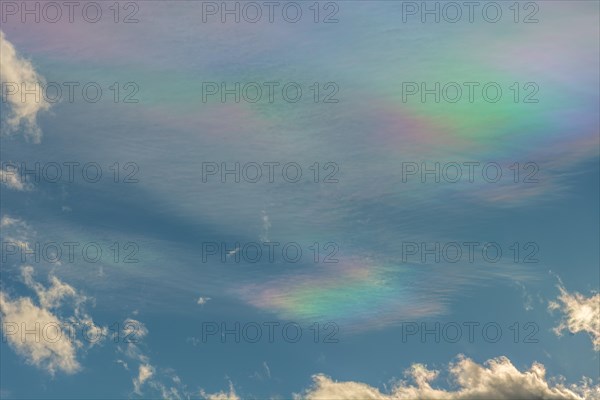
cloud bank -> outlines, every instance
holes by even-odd
[[[481,365],[459,354],[457,362],[449,364],[448,372],[456,387],[453,391],[435,388],[431,384],[439,375],[439,371],[427,369],[423,364],[413,364],[406,372],[408,380],[399,381],[387,395],[376,388],[360,382],[338,382],[322,374],[313,376],[314,384],[302,394],[296,394],[294,399],[319,400],[402,400],[427,399],[446,400],[527,399],[588,400],[600,398],[600,386],[592,386],[591,379],[585,378],[581,384],[566,385],[553,379],[547,379],[544,365],[534,362],[530,369],[520,372],[507,357],[494,358]]]

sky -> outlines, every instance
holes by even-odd
[[[600,5],[597,1],[447,2],[379,1],[215,2],[150,0],[109,2],[71,2],[4,1],[0,6],[0,201],[0,322],[0,398],[5,399],[513,399],[600,399],[599,111]]]

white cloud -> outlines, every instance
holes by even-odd
[[[21,273],[24,283],[36,293],[39,305],[34,303],[31,297],[20,297],[13,300],[5,292],[0,292],[0,314],[3,324],[3,333],[11,347],[29,363],[52,374],[59,370],[69,374],[79,371],[81,367],[76,358],[78,348],[84,347],[82,343],[73,333],[72,328],[85,327],[87,340],[91,346],[101,342],[106,335],[108,329],[96,326],[92,319],[83,309],[82,304],[89,299],[79,293],[71,286],[50,275],[50,285],[46,287],[33,279],[34,269],[30,266],[22,266]],[[73,315],[66,318],[60,318],[56,311],[67,301],[73,309]]]
[[[31,190],[31,185],[26,182],[21,181],[17,173],[12,171],[8,171],[4,169],[0,169],[0,183],[4,185],[10,189],[21,191],[26,191]]]
[[[560,310],[566,317],[558,326],[554,328],[554,332],[560,336],[565,329],[572,333],[586,332],[590,335],[595,350],[600,352],[600,292],[590,297],[586,297],[579,293],[570,294],[564,287],[559,286],[560,294],[557,300],[549,302],[549,310]]]
[[[149,364],[142,364],[139,366],[139,370],[137,378],[134,378],[133,382],[134,386],[134,391],[139,394],[141,394],[140,387],[150,378],[154,375],[154,368]]]
[[[123,331],[125,336],[130,336],[130,341],[136,341],[148,335],[148,330],[144,324],[140,321],[133,319],[129,318],[124,321],[123,327]]]
[[[24,223],[20,220],[21,219],[11,217],[6,215],[4,215],[0,220],[0,227],[9,227],[15,225],[20,225]]]
[[[50,276],[49,278],[51,285],[47,288],[40,283],[35,281],[33,277],[34,271],[33,267],[29,266],[22,266],[21,272],[24,282],[29,288],[33,289],[38,297],[40,304],[43,308],[51,309],[59,307],[64,299],[69,297],[75,299],[79,303],[85,300],[85,297],[79,295],[73,287],[65,283],[64,283],[54,276]]]
[[[271,373],[270,369],[268,365],[265,360],[265,362],[263,362],[263,366],[265,370],[266,374],[266,376],[269,378],[267,379],[271,379]]]
[[[67,336],[58,317],[48,310],[34,304],[30,298],[24,296],[13,301],[4,293],[0,291],[0,313],[3,323],[3,332],[8,342],[15,350],[19,354],[25,358],[28,363],[44,369],[53,375],[57,369],[70,374],[76,372],[80,369],[80,365],[76,359],[76,349],[73,342]],[[23,335],[25,329],[32,334]]]
[[[21,269],[22,276],[25,283],[30,289],[34,290],[42,307],[48,309],[54,309],[58,308],[63,304],[64,300],[70,299],[73,306],[74,315],[66,319],[74,326],[82,327],[91,346],[101,343],[102,339],[108,334],[108,327],[101,327],[97,326],[89,315],[83,310],[83,304],[89,300],[87,297],[79,293],[71,286],[61,281],[56,277],[52,275],[49,276],[50,285],[47,288],[33,279],[34,268],[30,266],[23,266]],[[80,348],[81,342],[75,342]]]
[[[128,364],[124,361],[120,359],[119,358],[116,362],[121,365],[127,370],[129,370]]]
[[[271,227],[271,223],[268,215],[265,210],[263,210],[261,220],[262,218],[262,232],[259,237],[261,241],[265,242],[269,242],[269,231]]]
[[[187,395],[185,387],[181,383],[181,379],[170,369],[163,369],[155,367],[150,363],[150,359],[142,349],[143,345],[140,340],[149,334],[148,330],[142,322],[129,318],[124,321],[123,328],[124,341],[129,341],[126,349],[119,348],[127,357],[133,361],[138,363],[138,374],[132,378],[134,391],[137,395],[154,398],[160,394],[160,398],[167,400],[177,400],[183,398],[191,398]],[[117,363],[121,364],[126,370],[130,370],[128,363],[118,358]],[[161,381],[165,379],[166,375],[170,383],[166,384]],[[147,392],[151,392],[155,394],[150,396]],[[184,396],[179,392],[183,392]]]
[[[5,214],[0,220],[0,227],[5,228],[4,232],[8,231],[15,235],[19,237],[20,240],[27,240],[32,231],[32,230],[25,222],[18,218],[13,218]]]
[[[262,365],[263,369],[262,373],[261,371],[256,371],[249,377],[251,378],[259,380],[271,379],[271,372],[269,367],[265,360]]]
[[[197,301],[197,304],[201,305],[205,305],[211,298],[209,297],[199,297]]]
[[[236,393],[234,389],[233,385],[230,381],[229,388],[229,392],[227,393],[222,391],[217,393],[208,394],[203,390],[200,391],[200,396],[205,399],[208,400],[240,400],[240,398]]]
[[[134,392],[140,395],[142,394],[141,388],[149,379],[153,377],[155,373],[155,369],[150,363],[149,357],[144,353],[140,347],[140,340],[148,335],[148,330],[142,322],[128,317],[123,323],[122,332],[123,342],[127,342],[126,350],[120,349],[127,357],[134,361],[139,363],[137,376],[133,377],[132,381],[134,388]],[[122,360],[117,360],[117,362],[122,363],[127,370],[129,370],[128,364]]]
[[[133,360],[140,362],[142,364],[149,364],[149,359],[140,348],[139,344],[141,339],[148,335],[148,330],[142,322],[129,318],[124,321],[122,332],[123,341],[127,343],[126,349],[122,350],[126,356]]]
[[[432,382],[439,376],[439,371],[429,370],[423,364],[413,364],[406,374],[412,384],[404,380],[397,382],[389,393],[383,393],[377,388],[358,382],[337,382],[322,374],[313,376],[314,385],[300,395],[295,395],[295,399],[318,400],[392,400],[415,399],[455,400],[486,399],[554,399],[568,400],[597,399],[600,394],[600,386],[591,386],[591,380],[587,379],[579,385],[572,385],[568,387],[561,383],[551,383],[555,380],[548,380],[545,375],[546,371],[542,364],[534,363],[529,370],[521,372],[505,356],[489,360],[482,365],[460,355],[457,362],[449,364],[449,373],[456,386],[456,390],[447,390],[431,387]]]
[[[9,249],[9,245],[11,245],[15,246],[23,251],[27,252],[31,252],[32,250],[28,242],[23,240],[16,239],[8,236],[6,236],[4,241],[4,246],[6,246],[6,249]],[[10,251],[12,252],[14,248],[10,247]],[[6,254],[12,254],[10,253],[6,252],[8,253]]]
[[[22,99],[20,95],[21,93],[21,85],[24,84],[27,89],[31,89],[44,82],[44,78],[39,75],[35,70],[31,62],[18,55],[13,45],[5,38],[5,34],[0,30],[0,52],[3,56],[0,60],[0,83],[13,85],[20,91],[16,94],[6,95],[6,103],[3,97],[3,107],[8,103],[10,111],[2,121],[3,129],[6,133],[10,134],[16,132],[22,129],[26,137],[30,138],[33,142],[38,143],[41,141],[42,132],[37,123],[37,113],[48,110],[50,105],[41,94],[37,100],[33,95],[29,95]]]
[[[13,218],[5,214],[0,220],[0,228],[4,228],[0,232],[2,240],[6,247],[7,255],[12,253],[15,249],[11,248],[9,251],[8,244],[15,246],[23,251],[32,251],[29,242],[32,231],[30,227],[23,221],[17,218]]]

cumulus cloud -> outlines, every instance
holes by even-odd
[[[125,336],[132,336],[131,341],[129,342],[133,343],[138,340],[148,335],[148,330],[145,325],[141,322],[137,320],[131,318],[127,318],[124,322],[123,327],[123,331]]]
[[[0,184],[1,184],[11,189],[19,191],[26,191],[31,190],[31,185],[26,182],[24,182],[20,179],[18,174],[14,171],[10,171],[6,169],[0,169]]]
[[[141,339],[148,335],[148,330],[142,322],[128,317],[123,323],[122,334],[123,342],[127,343],[126,349],[119,348],[127,357],[142,364],[149,364],[149,357],[145,355],[140,346]]]
[[[106,334],[108,329],[97,326],[89,315],[83,310],[82,304],[89,299],[79,293],[71,286],[50,275],[49,280],[51,284],[47,287],[34,280],[34,269],[30,266],[22,266],[21,271],[22,278],[26,286],[34,291],[38,299],[39,304],[35,304],[31,297],[20,297],[12,300],[5,292],[0,291],[0,316],[2,320],[3,333],[10,346],[30,364],[45,370],[51,374],[60,371],[70,374],[77,372],[81,367],[76,357],[78,348],[84,347],[82,343],[73,333],[73,328],[86,327],[86,336],[93,345],[99,343]],[[59,317],[58,309],[66,303],[73,308],[71,316],[64,318]]]
[[[85,328],[87,338],[93,338],[88,340],[91,346],[102,342],[98,339],[105,338],[108,332],[108,327],[100,327],[96,325],[90,316],[83,308],[83,304],[89,301],[90,299],[78,292],[71,286],[63,282],[55,276],[51,275],[48,277],[50,285],[46,287],[40,283],[35,281],[33,277],[34,271],[32,266],[22,266],[21,271],[24,283],[31,289],[34,290],[39,300],[41,307],[47,309],[56,309],[62,306],[67,299],[73,308],[73,315],[67,318],[71,325]],[[75,342],[80,348],[82,342]]]
[[[567,330],[572,333],[587,332],[590,336],[595,350],[600,352],[600,292],[590,297],[586,297],[579,293],[570,294],[562,285],[559,286],[560,294],[556,301],[549,302],[549,310],[560,310],[565,316],[558,326],[554,328],[554,332],[560,337],[563,331]]]
[[[29,363],[45,370],[52,374],[59,370],[70,374],[78,371],[81,367],[76,358],[76,349],[62,328],[62,323],[57,316],[48,310],[34,304],[30,298],[24,297],[12,300],[4,293],[0,291],[0,313],[3,323],[3,332],[9,344]]]
[[[85,300],[84,296],[79,295],[73,287],[61,281],[56,276],[49,276],[50,286],[47,288],[40,283],[34,280],[34,269],[30,266],[22,266],[21,271],[24,283],[30,288],[33,289],[38,297],[41,307],[49,309],[56,308],[60,306],[63,300],[70,298],[75,299],[79,303]]]
[[[201,305],[205,305],[207,302],[211,300],[211,298],[209,297],[202,297],[202,296],[197,299],[197,304]]]
[[[2,102],[3,108],[8,105],[8,111],[2,121],[3,129],[6,133],[11,134],[22,131],[24,135],[37,144],[41,141],[42,132],[37,123],[37,116],[39,112],[48,110],[51,106],[40,93],[39,99],[32,95],[21,98],[21,86],[23,85],[30,90],[39,86],[45,80],[35,70],[31,62],[19,56],[15,48],[6,38],[4,33],[0,30],[0,52],[3,56],[0,60],[0,81],[3,85]],[[19,91],[15,94],[9,94],[5,93],[10,88]]]
[[[31,228],[23,221],[17,218],[13,218],[5,214],[0,220],[0,237],[2,240],[2,249],[5,253],[6,259],[12,258],[20,260],[23,253],[32,251],[30,244],[30,237],[32,234]]]
[[[414,364],[406,372],[407,380],[398,381],[389,393],[383,393],[377,388],[358,382],[338,382],[322,374],[313,376],[314,385],[302,394],[295,395],[295,399],[318,400],[393,400],[416,399],[454,400],[487,399],[535,399],[588,400],[600,398],[600,386],[592,386],[590,379],[584,379],[583,383],[567,386],[547,379],[544,365],[534,362],[530,369],[520,372],[507,357],[500,357],[489,360],[482,365],[460,355],[455,363],[450,364],[448,370],[450,376],[455,384],[455,390],[446,390],[432,387],[432,382],[438,378],[440,371],[430,370],[422,364]]]
[[[150,378],[154,375],[154,367],[149,364],[140,364],[139,369],[138,376],[133,380],[134,386],[134,390],[137,394],[141,394],[140,387]]]
[[[240,397],[236,393],[232,383],[230,381],[229,388],[229,392],[222,391],[217,393],[208,394],[203,390],[200,391],[200,396],[207,400],[240,400]]]

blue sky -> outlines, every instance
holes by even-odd
[[[598,3],[585,1],[479,2],[472,12],[461,2],[280,2],[271,10],[262,2],[139,1],[111,3],[78,2],[70,22],[68,9],[59,3],[60,16],[46,3],[26,2],[39,16],[25,12],[25,2],[2,3],[1,76],[2,87],[0,316],[2,320],[0,398],[124,398],[287,399],[533,398],[600,399],[598,351],[600,347],[599,194]]]

